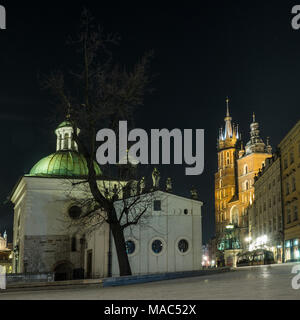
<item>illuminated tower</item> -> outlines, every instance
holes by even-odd
[[[227,110],[225,120],[225,129],[221,128],[219,131],[219,135],[217,143],[218,157],[218,171],[215,175],[215,210],[216,232],[216,238],[218,239],[223,233],[226,226],[230,221],[230,217],[228,209],[228,203],[233,197],[237,195],[238,190],[237,181],[237,159],[240,142],[240,135],[238,130],[238,126],[234,126],[232,123],[232,119],[229,112],[229,100],[227,97],[226,102]]]
[[[248,223],[248,217],[247,210],[254,200],[254,178],[265,164],[266,158],[272,157],[272,149],[269,143],[269,139],[267,139],[267,144],[265,144],[260,136],[259,125],[255,118],[255,114],[253,114],[253,119],[250,125],[250,139],[246,145],[244,150],[242,149],[239,154],[239,159],[237,160],[238,176],[238,191],[239,197],[238,201],[233,201],[229,203],[231,217],[240,228],[244,228],[242,233],[244,238],[249,234],[246,233],[251,232],[251,227]]]
[[[216,232],[217,247],[220,253],[223,252],[223,259],[220,254],[219,260],[224,260],[226,265],[235,265],[236,261],[237,253],[246,248],[248,244],[246,239],[249,239],[249,230],[252,228],[249,226],[248,209],[254,199],[254,176],[257,174],[267,158],[272,156],[272,149],[268,142],[265,144],[260,136],[259,125],[253,113],[253,120],[250,126],[250,139],[244,148],[238,128],[232,125],[232,119],[229,113],[229,100],[226,98],[227,110],[225,121],[225,130],[220,129],[218,140],[218,171],[215,175],[215,210]]]

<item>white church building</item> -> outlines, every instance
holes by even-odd
[[[44,158],[34,165],[29,174],[23,176],[16,185],[11,195],[11,200],[14,206],[13,246],[14,250],[13,263],[13,273],[45,273],[54,272],[56,280],[63,280],[87,278],[99,278],[119,275],[118,261],[112,235],[108,223],[103,224],[91,229],[87,227],[77,228],[72,225],[72,221],[81,214],[81,208],[70,197],[67,189],[71,181],[81,181],[87,176],[88,170],[86,160],[78,151],[77,145],[72,138],[73,129],[70,123],[66,120],[56,129],[57,141],[56,152]],[[147,209],[145,221],[124,230],[128,256],[133,274],[142,274],[164,272],[200,270],[202,261],[202,219],[201,212],[203,203],[194,195],[191,199],[175,195],[168,188],[168,192],[157,190],[152,192],[152,203]],[[105,181],[96,161],[94,165],[99,181],[99,187],[115,181]],[[79,199],[84,199],[87,195],[86,191],[78,189],[74,195]],[[115,202],[117,213],[120,208],[122,200]]]

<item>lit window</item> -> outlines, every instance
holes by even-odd
[[[221,179],[219,185],[221,189],[223,186],[223,181]]]

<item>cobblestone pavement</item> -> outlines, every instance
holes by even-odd
[[[292,269],[295,264],[280,265],[249,267],[240,268],[235,271],[219,274],[157,282],[117,287],[101,288],[95,286],[45,290],[35,290],[14,292],[0,291],[0,299],[5,299],[14,300],[19,299],[30,300],[34,299],[45,300],[53,300],[62,299],[77,300],[86,299],[93,300],[144,299],[182,300],[189,299],[199,300],[204,299],[300,299],[300,289],[296,290],[292,288],[291,280],[296,275],[291,273]]]

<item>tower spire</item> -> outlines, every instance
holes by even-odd
[[[232,122],[232,118],[230,117],[229,108],[229,99],[227,96],[226,101],[226,116],[224,120],[225,120],[225,129],[224,138],[232,138],[233,134],[233,130],[231,120]]]
[[[256,120],[256,117],[254,112],[252,113],[253,121],[250,125],[250,130],[251,128],[250,135],[250,139],[247,144],[246,147],[246,154],[255,153],[271,153],[271,145],[270,147],[266,146],[261,137],[260,136],[259,124]],[[267,144],[268,146],[268,141]]]
[[[226,117],[230,117],[229,108],[229,99],[227,95],[226,100],[226,106],[227,108]]]

